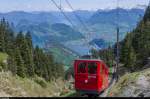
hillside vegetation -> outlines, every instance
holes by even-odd
[[[65,82],[61,79],[57,79],[56,81],[52,81],[51,83],[46,82],[43,78],[37,77],[31,79],[27,78],[22,78],[16,75],[15,77],[11,72],[0,72],[0,97],[47,97],[60,96],[61,93],[65,87]]]
[[[52,81],[50,80],[56,79],[60,77],[63,77],[64,72],[63,74],[64,69],[63,64],[59,63],[58,64],[55,60],[54,62],[53,55],[50,53],[45,51],[41,48],[37,46],[35,48],[33,45],[32,39],[31,35],[29,31],[26,33],[21,32],[21,31],[15,35],[15,33],[12,29],[7,21],[3,18],[0,22],[0,51],[1,53],[5,53],[7,54],[7,59],[3,60],[6,62],[4,63],[3,61],[1,68],[5,71],[10,71],[15,75],[17,75],[23,78],[26,77],[31,78],[35,76],[38,76],[43,78],[47,81]],[[4,59],[6,56],[5,54],[0,54],[1,59]]]
[[[35,47],[33,46],[32,39],[30,32],[24,33],[20,31],[16,36],[16,34],[10,27],[9,23],[3,18],[0,22],[0,97],[9,96],[16,96],[14,97],[23,96],[29,96],[27,97],[34,96],[59,96],[61,93],[65,85],[65,83],[63,79],[64,77],[64,65],[55,61],[52,54],[37,46]]]

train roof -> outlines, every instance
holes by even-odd
[[[104,62],[104,61],[100,59],[82,59],[78,58],[80,59],[75,59],[75,61],[79,61],[77,60],[81,61],[79,60],[83,61],[81,60],[90,61],[97,61],[105,63]],[[108,68],[107,64],[106,67]]]
[[[80,59],[74,59],[77,60],[83,60],[94,61],[104,61],[100,59],[82,59],[78,58]]]

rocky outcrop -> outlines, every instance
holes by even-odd
[[[150,69],[146,69],[140,72],[130,73],[128,73],[121,77],[117,83],[113,86],[108,95],[110,98],[110,96],[113,97],[150,97]]]

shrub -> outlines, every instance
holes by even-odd
[[[6,70],[7,66],[5,63],[1,62],[0,63],[0,71],[4,70],[2,69]]]
[[[47,86],[47,84],[45,80],[39,77],[35,77],[34,81],[40,85],[41,87],[46,88]]]

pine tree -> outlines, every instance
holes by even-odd
[[[131,34],[128,33],[123,47],[122,46],[121,55],[121,62],[123,62],[125,67],[129,68],[133,70],[135,65],[136,59],[136,54],[132,46],[132,41]]]
[[[41,57],[42,52],[40,48],[37,46],[36,47],[34,50],[34,62],[35,66],[34,69],[35,67],[35,72],[38,76],[42,76],[42,71],[40,70],[42,70]]]
[[[1,52],[5,52],[5,44],[6,30],[6,22],[4,18],[3,18],[0,23],[0,50]]]
[[[128,66],[126,65],[130,66],[129,69],[131,67],[132,72],[133,71],[137,68],[135,67],[136,63],[136,58],[137,60],[135,52],[132,46],[130,46],[129,53],[128,57],[129,56],[128,62],[130,62],[125,65]]]
[[[15,51],[15,59],[17,67],[17,75],[19,75],[21,77],[25,77],[25,72],[26,74],[25,70],[25,66],[20,52],[19,48],[16,48]]]
[[[50,81],[53,75],[52,74],[52,69],[54,65],[52,57],[49,53],[45,53],[45,59],[44,57],[45,61],[44,64],[45,62],[45,68],[48,70],[45,72],[46,80]]]
[[[48,62],[46,55],[44,54],[42,50],[41,51],[39,54],[39,58],[41,69],[41,71],[42,77],[46,79],[47,81],[49,79],[48,74],[47,66],[48,66],[47,62]]]
[[[30,51],[31,49],[31,53],[33,53],[33,46],[31,33],[28,31],[26,34],[25,39],[26,37],[27,43],[28,44]]]
[[[26,44],[25,39],[23,33],[20,31],[17,35],[15,42],[15,44],[18,49],[16,49],[20,51],[19,52],[21,56],[20,55],[22,62],[23,60],[23,64],[25,68],[24,67],[25,71],[24,69],[25,74],[27,74],[26,61],[27,63],[26,59],[27,55],[27,49],[24,47],[26,46],[25,42]]]
[[[27,48],[27,57],[25,58],[29,58],[26,60],[28,61],[26,65],[27,65],[28,69],[27,67],[27,71],[29,75],[29,76],[33,76],[34,74],[34,66],[33,53],[33,49],[32,38],[30,34],[30,32],[28,32],[25,37],[25,39],[27,43],[26,48],[27,46],[26,50]]]
[[[8,22],[3,18],[0,23],[0,51],[5,52],[5,53],[10,54],[12,51],[13,47],[14,43],[13,45],[14,39],[14,33],[12,29],[10,27]]]
[[[33,46],[28,43],[31,41],[28,41],[28,37],[25,38],[25,37],[21,31],[17,36],[16,39],[16,44],[18,47],[20,51],[22,58],[24,62],[25,70],[26,75],[29,77],[33,76],[34,74],[34,66],[33,59],[32,48],[31,47]]]

